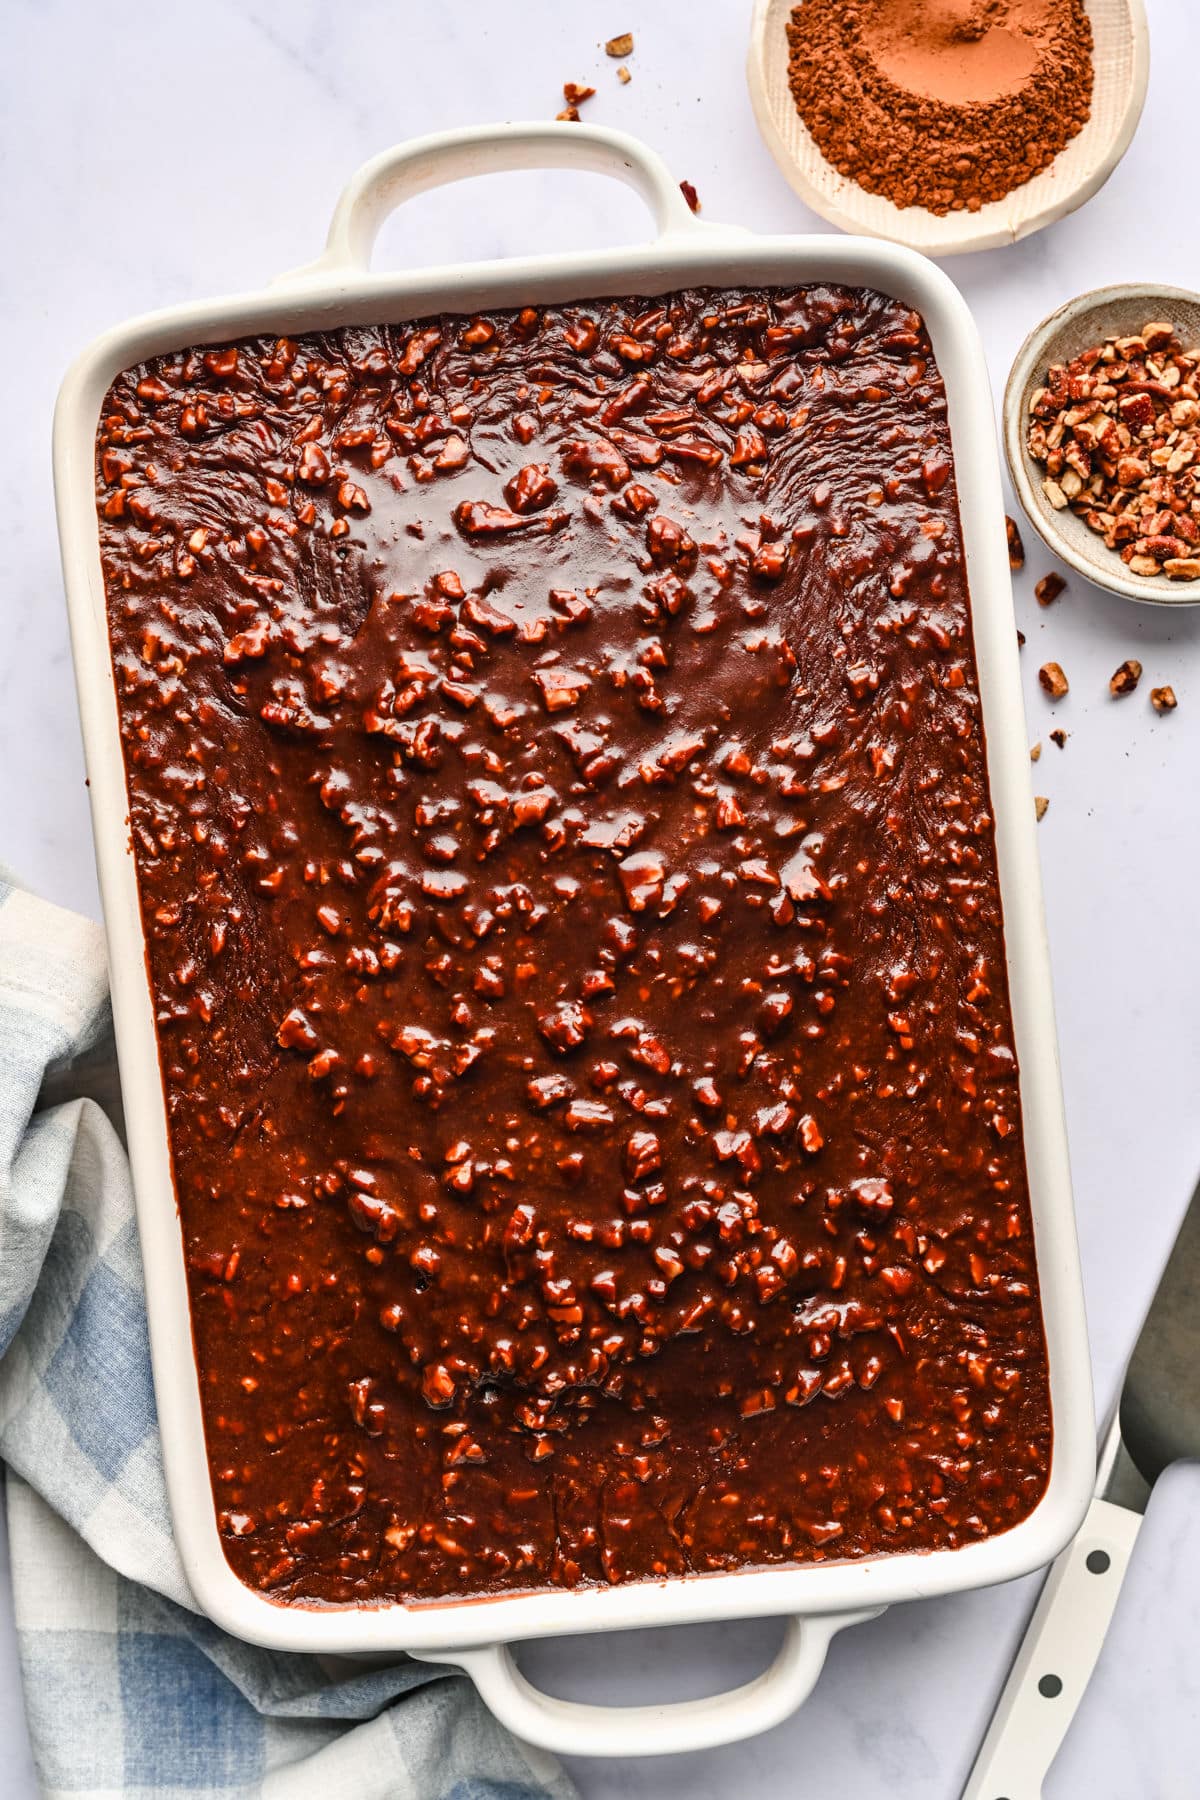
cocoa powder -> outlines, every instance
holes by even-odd
[[[1081,129],[1089,117],[1093,83],[1092,33],[1082,0],[800,0],[788,22],[789,81],[798,111],[823,154],[841,173],[901,207],[920,205],[939,215],[956,210],[975,211],[1040,173]]]

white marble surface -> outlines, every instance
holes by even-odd
[[[758,141],[743,84],[747,0],[632,0],[587,8],[548,1],[338,5],[128,0],[119,11],[81,0],[7,5],[0,63],[0,214],[9,251],[1,274],[8,426],[0,437],[0,496],[6,547],[0,593],[0,856],[50,897],[92,912],[97,904],[52,513],[47,447],[55,389],[70,355],[104,325],[156,305],[255,285],[315,254],[341,181],[364,158],[399,138],[456,123],[553,115],[563,79],[596,80],[588,117],[641,133],[699,190],[707,216],[775,230],[814,230]],[[1041,836],[1080,1227],[1099,1395],[1106,1406],[1200,1163],[1200,967],[1194,937],[1200,858],[1200,611],[1167,613],[1106,599],[1077,581],[1050,612],[1033,605],[1032,580],[1051,566],[1028,530],[1029,565],[1018,586],[1031,740],[1059,722],[1072,733],[1063,752],[1046,742],[1036,784],[1052,801]],[[771,1800],[820,1794],[872,1800],[954,1800],[1035,1590],[1029,1584],[896,1611],[838,1641],[815,1698],[796,1719],[742,1750],[660,1763],[581,1763],[574,1769],[587,1800]],[[1200,288],[1194,129],[1200,13],[1191,0],[1150,0],[1154,63],[1146,117],[1126,161],[1088,207],[1023,245],[952,264],[982,327],[997,388],[1026,329],[1062,299],[1098,282],[1147,278]],[[1200,1739],[1195,1643],[1200,1554],[1188,1517],[1200,1500],[1200,1471],[1175,1471],[1155,1500],[1100,1670],[1047,1790],[1049,1800],[1172,1800],[1197,1792]],[[417,261],[616,241],[645,229],[637,201],[598,179],[502,177],[416,202],[388,228],[380,256]],[[766,1662],[779,1628],[757,1624],[531,1650],[526,1667],[560,1692],[602,1698],[715,1692]],[[9,1637],[0,1632],[0,1791],[14,1800],[33,1794]],[[1073,691],[1054,714],[1036,686],[1036,664],[1053,655],[1067,668]],[[637,35],[630,86],[621,87],[597,40],[627,28]],[[1106,677],[1127,654],[1146,664],[1142,691],[1111,702]],[[1158,720],[1145,695],[1164,680],[1179,692],[1179,712]]]

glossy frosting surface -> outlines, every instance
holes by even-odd
[[[883,295],[816,287],[613,301],[249,343],[160,359],[114,382],[97,436],[98,511],[131,810],[216,1503],[229,1562],[244,1580],[284,1601],[348,1602],[474,1594],[959,1545],[1017,1523],[1044,1491],[1052,1440],[981,722],[944,394],[921,320]]]

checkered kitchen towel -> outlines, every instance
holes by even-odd
[[[350,1661],[269,1653],[228,1638],[196,1613],[172,1540],[150,1376],[142,1273],[126,1160],[114,1121],[119,1118],[102,935],[96,925],[40,901],[0,880],[0,1458],[5,1464],[16,1616],[27,1708],[40,1780],[47,1796],[256,1800],[569,1800],[574,1791],[550,1759],[516,1743],[491,1718],[465,1680],[405,1659],[367,1673]]]

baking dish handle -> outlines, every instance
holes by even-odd
[[[831,1638],[843,1628],[877,1616],[881,1607],[856,1612],[790,1618],[780,1651],[770,1667],[747,1684],[714,1696],[690,1701],[628,1707],[587,1704],[555,1698],[536,1689],[519,1670],[509,1645],[494,1645],[459,1652],[415,1653],[422,1661],[455,1663],[469,1675],[491,1713],[520,1739],[555,1753],[596,1757],[642,1757],[708,1749],[749,1738],[784,1721],[808,1698],[821,1672]]]
[[[659,239],[712,231],[694,218],[681,190],[660,157],[629,134],[583,123],[536,122],[475,127],[433,134],[394,146],[363,165],[345,187],[335,210],[324,254],[315,262],[279,278],[276,287],[362,274],[368,269],[373,243],[386,217],[408,198],[447,183],[503,171],[562,167],[609,175],[626,183],[642,196],[654,216]]]

